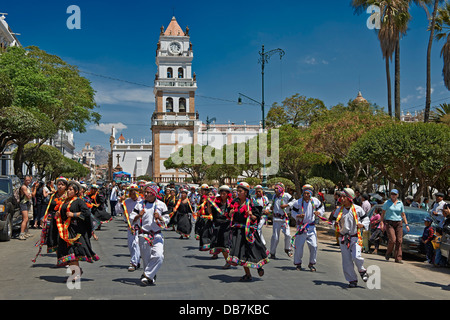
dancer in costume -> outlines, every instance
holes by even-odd
[[[198,218],[197,223],[200,219],[204,223],[201,223],[201,227],[199,231],[199,251],[208,251],[210,250],[212,234],[213,234],[213,217],[211,213],[211,202],[207,199],[214,199],[214,192],[210,188],[205,196],[205,200],[201,207],[202,209]],[[214,259],[214,256],[211,257]]]
[[[315,224],[316,218],[321,216],[325,213],[324,206],[319,199],[313,196],[314,191],[312,185],[304,185],[302,189],[303,193],[301,198],[294,203],[291,213],[292,217],[296,219],[297,231],[292,240],[293,247],[295,248],[294,257],[294,265],[296,265],[297,270],[301,270],[301,267],[303,255],[303,250],[305,242],[308,244],[310,255],[308,267],[312,272],[316,271],[315,265],[317,260],[317,236]]]
[[[227,212],[232,200],[230,186],[224,185],[219,188],[219,195],[214,198],[208,198],[210,204],[208,207],[208,211],[213,218],[212,222],[213,226],[213,230],[211,238],[210,249],[210,254],[212,254],[214,258],[217,258],[219,253],[222,253],[226,262],[222,269],[230,269],[230,264],[226,261],[229,253],[230,244],[229,244],[231,228],[230,226],[230,222],[227,218]]]
[[[198,240],[200,239],[200,232],[202,229],[205,223],[205,219],[200,219],[200,216],[206,215],[205,214],[207,199],[207,195],[209,188],[210,187],[206,184],[202,184],[200,188],[200,191],[198,203],[197,210],[194,216],[195,220],[195,228],[194,226],[195,239]]]
[[[336,218],[336,227],[340,236],[340,244],[343,270],[345,278],[349,283],[349,287],[353,288],[357,286],[357,276],[354,269],[355,264],[360,275],[365,283],[368,279],[368,275],[363,265],[364,260],[361,254],[362,246],[361,228],[368,229],[370,221],[361,207],[354,204],[353,201],[355,194],[351,188],[344,188],[342,195],[342,205],[334,211],[334,215]]]
[[[127,234],[128,246],[130,253],[130,264],[128,268],[128,272],[132,272],[140,267],[140,258],[141,258],[138,238],[135,230],[135,226],[137,222],[132,223],[130,220],[130,213],[132,213],[138,202],[143,200],[140,198],[138,192],[139,188],[136,184],[131,184],[127,189],[128,193],[128,197],[122,203],[124,215],[124,219],[127,224],[128,230]]]
[[[230,252],[227,258],[228,263],[234,266],[244,266],[245,275],[239,281],[251,281],[252,279],[250,268],[254,268],[258,270],[259,276],[263,276],[264,272],[263,265],[269,262],[268,253],[257,231],[259,219],[260,221],[262,207],[252,200],[249,195],[250,187],[246,182],[239,182],[237,188],[238,198],[233,200],[229,208],[228,217],[231,221],[231,235]]]
[[[170,188],[169,191],[169,195],[166,197],[165,202],[169,212],[173,212],[173,208],[174,209],[177,202],[176,197],[176,189],[174,188]],[[172,227],[172,231],[175,231],[175,227],[176,221],[177,218],[175,214],[173,214],[167,226],[168,228]]]
[[[56,206],[56,218],[59,234],[57,254],[58,261],[57,265],[60,266],[70,265],[79,267],[79,261],[85,261],[92,263],[99,260],[99,258],[92,249],[90,241],[92,230],[92,222],[90,218],[91,213],[85,202],[78,196],[82,187],[77,181],[69,181],[67,189],[67,197],[64,202],[60,203]],[[75,273],[74,269],[71,273]]]
[[[172,213],[176,218],[176,232],[180,235],[180,239],[189,238],[192,230],[192,219],[191,217],[194,212],[190,201],[187,197],[188,193],[187,189],[180,189],[181,198],[177,202],[174,209]]]
[[[275,259],[276,257],[276,251],[280,238],[280,231],[282,231],[284,235],[285,242],[284,247],[286,254],[290,257],[292,256],[291,245],[291,239],[289,223],[289,217],[287,211],[287,209],[292,207],[295,202],[295,200],[289,193],[285,192],[285,188],[283,183],[279,182],[274,187],[275,192],[275,196],[272,204],[273,220],[273,232],[271,240],[270,253],[270,258]]]
[[[46,245],[47,247],[47,253],[56,252],[58,244],[58,230],[55,217],[56,211],[55,209],[58,204],[63,202],[67,196],[66,192],[67,192],[68,181],[65,177],[61,177],[56,180],[57,190],[51,197],[43,219],[43,228],[41,232],[40,240],[36,244],[39,248],[36,257],[31,261],[36,262],[37,257],[39,256],[43,246]]]
[[[92,201],[91,203],[91,198],[87,196],[88,188],[87,184],[81,183],[81,185],[82,189],[81,189],[79,197],[83,199],[90,210],[91,214],[92,228],[92,238],[97,241],[99,239],[97,235],[95,234],[95,230],[98,228],[101,223],[101,221],[94,216],[91,209],[93,206]]]
[[[267,221],[268,215],[270,212],[269,208],[270,206],[269,199],[265,196],[263,188],[260,184],[255,187],[255,200],[262,208],[262,215],[260,221],[258,225],[258,232],[264,245],[266,245],[266,242],[263,235],[262,230],[263,226],[265,225]]]
[[[101,224],[99,225],[97,230],[100,230],[102,224],[110,222],[112,219],[111,215],[106,211],[105,206],[105,201],[102,194],[99,193],[99,189],[98,185],[94,184],[92,184],[90,190],[87,194],[87,195],[90,199],[91,209],[93,215],[99,220],[100,220]]]
[[[147,185],[144,190],[144,200],[137,203],[132,213],[130,213],[130,221],[136,225],[135,229],[138,235],[140,252],[143,262],[144,272],[141,277],[141,284],[146,285],[155,284],[156,275],[162,264],[164,259],[164,239],[161,231],[164,229],[169,220],[168,210],[164,202],[157,199],[159,188],[155,185]]]

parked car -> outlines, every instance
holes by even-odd
[[[407,232],[405,224],[403,224],[403,234],[402,251],[408,253],[423,256],[419,251],[420,238],[422,237],[423,231],[425,227],[424,222],[425,217],[431,217],[433,220],[432,226],[435,227],[437,226],[437,221],[425,210],[413,207],[405,207],[405,213],[408,224],[411,231]],[[369,218],[373,216],[375,212],[378,208],[382,208],[382,205],[376,205],[371,208],[368,214]],[[387,245],[387,236],[379,238],[381,239],[380,245]],[[370,230],[368,235],[370,238]]]
[[[20,229],[20,225],[22,221],[22,217],[20,213],[19,200],[19,192],[21,185],[20,179],[16,176],[0,176],[0,241],[9,241],[13,235],[13,231]]]

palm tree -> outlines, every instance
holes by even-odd
[[[380,28],[378,35],[383,56],[386,61],[386,73],[388,92],[388,112],[392,117],[391,92],[391,85],[389,65],[389,60],[392,60],[392,55],[395,53],[395,116],[399,121],[400,117],[400,38],[406,34],[408,23],[410,19],[409,8],[410,0],[386,0],[382,1],[370,0],[352,0],[352,5],[356,13],[360,13],[366,10],[369,6],[374,5],[380,7]]]
[[[431,101],[431,52],[435,29],[436,20],[438,9],[438,4],[443,0],[424,0],[422,1],[414,1],[418,4],[422,6],[425,10],[427,14],[428,20],[430,21],[430,25],[429,29],[430,33],[428,44],[427,53],[427,66],[426,87],[426,98],[424,116],[424,123],[429,121]],[[426,6],[433,2],[433,11],[430,17],[429,13]]]
[[[434,122],[442,122],[443,118],[448,116],[449,114],[450,116],[450,104],[444,103],[442,104],[440,104],[439,107],[436,107],[435,110],[434,114],[431,115],[430,120]]]
[[[436,31],[435,38],[438,41],[446,37],[446,42],[443,46],[441,52],[441,57],[443,57],[443,72],[444,84],[449,91],[450,89],[450,3],[446,2],[444,6],[438,9],[436,20],[436,25],[435,23],[434,30]]]

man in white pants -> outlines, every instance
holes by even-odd
[[[297,270],[301,270],[301,267],[303,255],[303,250],[305,242],[309,245],[310,256],[308,268],[313,272],[316,271],[315,265],[317,258],[317,236],[315,224],[315,220],[317,216],[321,216],[325,213],[324,206],[319,199],[313,196],[313,187],[310,185],[305,185],[302,189],[303,193],[301,198],[294,203],[291,213],[292,217],[296,219],[297,225],[297,232],[294,236],[293,244],[295,248],[294,257],[294,265],[296,265]]]
[[[290,194],[285,192],[285,188],[282,183],[278,183],[274,186],[275,192],[275,196],[273,200],[272,208],[273,216],[273,232],[271,240],[270,253],[270,259],[276,259],[276,249],[278,245],[280,237],[280,230],[284,235],[285,244],[284,246],[286,254],[290,257],[292,256],[291,245],[291,239],[289,223],[289,217],[287,211],[286,211],[288,207],[291,208],[295,202],[295,200]]]
[[[164,239],[161,232],[170,220],[165,203],[157,199],[159,189],[155,184],[145,185],[144,192],[144,201],[138,202],[130,217],[133,222],[137,222],[139,238],[139,243],[140,253],[143,259],[144,271],[141,277],[141,283],[144,285],[154,284],[156,279],[156,274],[162,265],[164,258]]]
[[[140,267],[140,254],[139,243],[138,239],[137,232],[135,232],[134,227],[140,220],[131,223],[130,218],[130,213],[132,213],[138,202],[143,200],[138,197],[138,192],[139,188],[136,184],[132,184],[127,188],[129,197],[123,201],[124,218],[126,223],[129,223],[128,228],[128,246],[130,253],[130,263],[128,271],[132,272]]]
[[[368,278],[367,272],[363,265],[364,260],[361,254],[362,248],[362,234],[361,229],[363,228],[368,229],[370,221],[363,209],[359,206],[354,204],[353,201],[355,194],[353,190],[349,188],[345,188],[341,196],[342,202],[342,206],[337,208],[333,215],[336,217],[336,227],[339,234],[343,270],[345,278],[349,283],[349,287],[352,288],[356,287],[358,279],[353,266],[356,266],[360,275],[364,282],[367,282]]]

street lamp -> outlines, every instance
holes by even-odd
[[[210,125],[211,123],[216,121],[216,118],[209,119],[209,118],[208,116],[206,121],[207,127],[207,145],[209,145],[209,131]]]
[[[252,101],[261,106],[262,112],[262,123],[263,133],[265,130],[265,86],[264,79],[265,71],[265,66],[269,61],[270,57],[275,54],[279,54],[281,60],[285,53],[282,49],[278,48],[265,52],[264,45],[262,45],[262,49],[259,53],[260,57],[258,63],[262,64],[261,65],[262,83],[262,102],[259,102],[239,92],[238,105],[242,105],[242,96]],[[267,186],[267,178],[265,164],[265,158],[263,164],[263,173],[262,186],[265,187]]]

